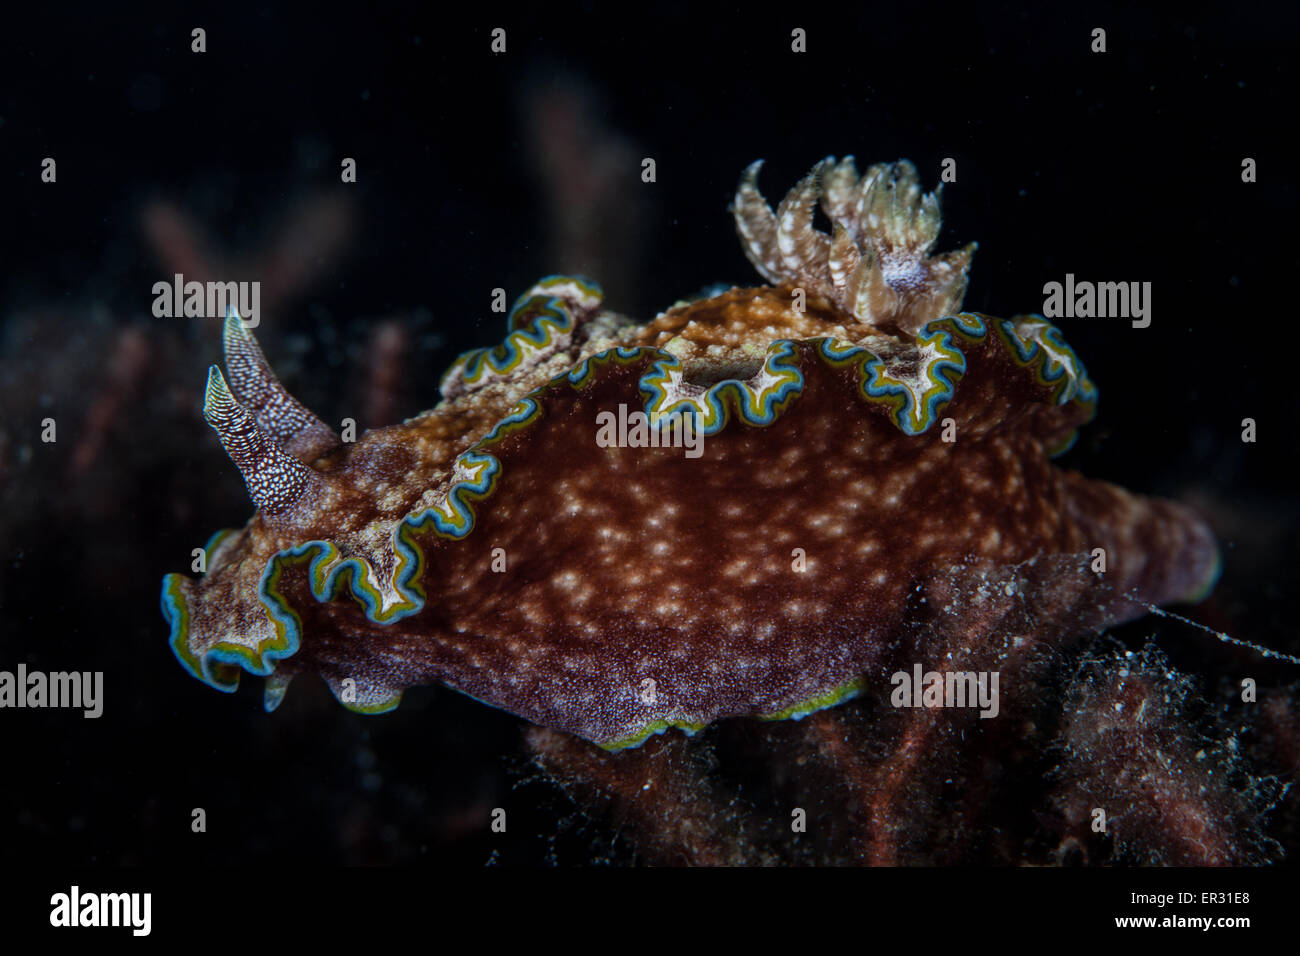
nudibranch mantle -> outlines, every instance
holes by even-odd
[[[1154,604],[1194,598],[1212,586],[1219,559],[1211,532],[1189,509],[1084,478],[1050,464],[1095,411],[1096,389],[1058,329],[1037,315],[1002,319],[959,311],[973,248],[931,257],[940,226],[937,195],[921,195],[911,163],[874,165],[861,176],[850,159],[820,162],[773,211],[756,191],[757,163],[742,178],[733,209],[745,252],[770,284],[679,303],[644,325],[604,309],[597,285],[564,275],[544,279],[515,301],[502,345],[463,354],[441,380],[442,401],[428,412],[346,443],[286,392],[236,314],[225,320],[226,377],[211,368],[204,410],[259,508],[246,527],[212,537],[202,578],[166,575],[161,595],[173,651],[188,672],[219,690],[234,691],[241,670],[266,677],[265,706],[272,711],[297,673],[318,672],[347,707],[370,714],[395,708],[405,687],[436,682],[533,721],[617,750],[674,726],[692,733],[723,717],[798,718],[876,686],[887,693],[886,671],[910,632],[934,614],[956,582],[1008,567],[1028,568],[1022,589],[1045,597],[1104,587],[1086,559],[1104,549],[1106,591]],[[639,441],[597,442],[598,417],[638,412]],[[1099,615],[1056,624],[1103,625],[1142,613],[1139,604],[1099,600]],[[688,426],[704,444],[693,459],[672,438]],[[818,202],[834,227],[829,237],[812,226]]]

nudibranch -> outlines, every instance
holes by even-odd
[[[286,392],[237,315],[225,322],[226,376],[211,368],[203,413],[243,477],[257,510],[245,528],[213,537],[201,578],[167,575],[161,593],[172,649],[189,673],[220,690],[234,690],[241,670],[266,677],[265,708],[274,709],[294,675],[317,672],[347,706],[369,714],[392,709],[406,687],[437,682],[534,722],[616,750],[673,727],[692,732],[725,717],[798,718],[864,691],[888,693],[879,668],[957,569],[1042,564],[1079,591],[1099,580],[1136,603],[1109,604],[1104,623],[1140,615],[1146,605],[1194,599],[1211,587],[1218,569],[1217,544],[1202,521],[1178,503],[1142,497],[1051,464],[1095,413],[1096,389],[1058,329],[1037,315],[1002,319],[959,311],[975,246],[931,256],[940,229],[939,196],[921,193],[915,168],[906,161],[857,170],[852,158],[823,160],[772,210],[757,191],[758,162],[742,175],[732,210],[745,253],[768,284],[678,303],[643,325],[604,308],[598,286],[579,278],[547,277],[515,301],[503,343],[464,354],[444,376],[436,408],[348,443]],[[681,436],[694,436],[703,454],[684,454]],[[833,231],[813,226],[818,203]]]

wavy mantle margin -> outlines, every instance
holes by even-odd
[[[268,678],[263,705],[270,712],[281,702],[289,681],[275,675],[275,662],[295,655],[302,643],[302,620],[278,588],[285,569],[306,564],[312,594],[319,603],[333,602],[347,589],[373,623],[388,625],[422,611],[427,599],[419,585],[426,559],[416,537],[430,530],[444,539],[462,540],[475,528],[476,504],[495,493],[503,465],[488,449],[541,418],[545,393],[559,387],[586,388],[600,369],[612,363],[628,365],[654,359],[638,383],[649,424],[660,429],[680,415],[691,414],[703,435],[715,435],[735,419],[757,428],[772,424],[804,390],[804,375],[794,360],[801,351],[837,369],[856,368],[860,394],[867,402],[884,406],[901,432],[912,437],[927,432],[953,397],[967,367],[960,343],[984,340],[991,327],[1016,364],[1030,372],[1058,406],[1075,402],[1092,418],[1098,393],[1078,358],[1054,325],[1035,315],[1003,321],[975,313],[961,313],[929,321],[918,330],[916,348],[921,360],[910,370],[865,348],[825,338],[772,341],[759,371],[748,380],[726,379],[705,388],[687,383],[683,363],[671,353],[655,347],[613,348],[590,357],[527,395],[482,439],[456,458],[451,484],[442,501],[399,522],[393,534],[394,569],[386,582],[364,556],[344,557],[333,542],[315,539],[277,553],[268,562],[259,581],[258,596],[276,633],[255,648],[227,641],[217,642],[199,658],[189,647],[190,616],[179,573],[164,576],[160,607],[170,626],[169,643],[179,662],[194,677],[219,690],[232,693],[238,686],[240,669]],[[578,323],[563,298],[534,295],[532,290],[517,301],[508,318],[514,329],[500,347],[465,353],[444,377],[444,383],[455,371],[478,382],[518,367],[531,354],[542,354]],[[863,686],[859,678],[759,718],[767,720],[798,719],[858,696]],[[608,751],[635,746],[673,727],[692,735],[704,728],[694,722],[659,719],[629,737],[600,743]],[[387,712],[400,704],[401,690],[363,694],[363,701],[344,701],[332,680],[329,686],[348,709],[367,714]],[[599,297],[598,288],[579,280],[548,276],[534,290],[571,282],[583,293]],[[204,547],[210,557],[232,531],[220,531]],[[1077,428],[1050,453],[1059,454],[1072,445]],[[520,315],[532,315],[525,326]]]
[[[600,285],[585,278],[553,274],[541,279],[515,300],[506,318],[508,334],[499,345],[469,350],[457,357],[439,382],[443,397],[449,397],[462,391],[473,391],[491,382],[503,379],[567,346],[582,320],[598,311],[603,295]]]

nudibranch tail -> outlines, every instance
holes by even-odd
[[[225,360],[231,388],[270,439],[292,456],[309,463],[340,444],[340,438],[333,430],[305,407],[287,391],[271,369],[257,341],[235,310],[229,308],[224,324],[223,337]]]
[[[1085,478],[1074,472],[1065,472],[1062,483],[1067,514],[1083,529],[1090,547],[1101,551],[1108,583],[1117,594],[1141,595],[1142,602],[1120,615],[1120,619],[1141,617],[1148,604],[1199,602],[1213,589],[1221,570],[1221,555],[1213,533],[1200,516],[1181,503],[1137,495],[1110,483]]]
[[[768,282],[802,287],[833,302],[864,323],[878,329],[913,334],[928,321],[960,310],[975,242],[955,252],[934,256],[929,255],[942,227],[939,193],[921,194],[916,168],[908,161],[872,166],[859,178],[851,156],[839,162],[827,156],[790,191],[774,213],[757,188],[757,176],[761,161],[749,165],[740,180],[733,207],[736,226],[747,258]],[[812,214],[818,199],[833,228],[830,236],[814,228]]]
[[[220,370],[215,365],[210,367],[205,396],[204,417],[216,432],[223,447],[242,475],[254,504],[267,516],[273,518],[286,513],[320,485],[321,479],[309,466],[284,451],[233,396]]]

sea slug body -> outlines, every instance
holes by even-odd
[[[266,677],[266,707],[273,710],[297,674],[319,673],[347,706],[369,713],[392,709],[406,687],[438,682],[534,722],[618,750],[673,726],[692,733],[724,717],[798,718],[878,685],[891,647],[937,607],[927,599],[994,568],[1023,567],[1024,600],[1056,611],[1061,627],[1104,626],[1144,612],[1115,594],[1154,604],[1195,598],[1212,586],[1219,563],[1213,536],[1190,510],[1059,469],[1051,462],[1093,416],[1098,392],[1057,328],[1036,315],[1001,319],[959,311],[974,247],[932,257],[940,226],[938,196],[921,194],[911,163],[876,165],[860,175],[850,159],[821,161],[773,211],[757,192],[758,163],[742,177],[733,208],[744,251],[769,284],[680,303],[643,325],[604,309],[599,288],[584,279],[556,276],[541,281],[516,301],[502,344],[464,354],[445,375],[436,408],[348,443],[286,393],[237,315],[225,324],[226,377],[214,366],[209,376],[204,413],[244,478],[258,511],[244,528],[213,537],[203,577],[166,576],[161,594],[173,651],[187,671],[215,688],[234,690],[241,670]],[[670,442],[597,442],[599,415],[642,411],[649,429],[667,429],[686,415],[703,440],[703,455],[689,458]],[[833,226],[829,235],[812,226],[817,203]],[[1106,556],[1104,576],[1091,566],[1098,549]],[[1094,592],[1094,617],[1076,610]]]

